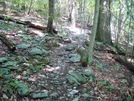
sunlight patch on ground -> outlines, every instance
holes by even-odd
[[[81,28],[73,27],[69,26],[71,27],[64,27],[70,30],[71,32],[75,32],[72,34],[79,35],[88,33],[88,30],[86,28],[85,32],[83,28],[81,31]]]
[[[30,33],[35,34],[41,37],[45,36],[44,35],[44,33],[39,30],[34,29],[30,29]]]
[[[44,68],[43,71],[49,71],[50,72],[55,71],[60,69],[62,67],[56,66],[58,67],[52,67]]]

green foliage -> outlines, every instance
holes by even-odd
[[[111,86],[107,86],[104,88],[109,89],[113,89],[115,87]]]
[[[117,64],[113,67],[116,69],[120,68],[121,65],[119,64]]]
[[[96,64],[95,67],[102,69],[103,67],[103,65],[101,64]]]
[[[2,91],[5,93],[9,93],[7,94],[11,95],[16,92],[16,90],[18,86],[15,82],[15,79],[14,81],[11,77],[10,79],[8,79],[4,81],[4,86],[3,84]],[[10,74],[9,75],[10,77]]]
[[[102,85],[106,85],[107,84],[106,81],[100,81],[98,82],[97,83],[97,84]]]
[[[127,98],[126,96],[126,101],[132,101],[133,100],[132,96],[128,96]]]
[[[120,82],[125,83],[128,81],[126,79],[121,79],[123,80]]]

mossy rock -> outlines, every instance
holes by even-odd
[[[88,63],[88,55],[87,50],[82,48],[78,48],[77,52],[80,54],[81,58],[81,62],[83,67],[86,67]]]

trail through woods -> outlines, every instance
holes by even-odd
[[[131,72],[125,67],[117,62],[113,58],[115,54],[109,53],[102,49],[108,48],[107,46],[97,42],[95,43],[94,56],[94,62],[86,67],[82,67],[81,64],[80,56],[77,51],[78,47],[82,47],[86,49],[88,47],[88,43],[89,31],[86,29],[85,33],[81,33],[80,27],[73,28],[69,26],[64,22],[61,31],[59,31],[60,35],[56,34],[54,35],[50,35],[34,28],[30,28],[26,25],[16,24],[12,22],[9,22],[10,28],[7,30],[4,24],[4,21],[1,20],[1,33],[6,35],[9,39],[13,41],[17,47],[17,49],[14,53],[10,53],[5,45],[0,42],[0,67],[1,67],[0,71],[3,71],[0,76],[0,100],[3,101],[63,101],[132,101],[134,98],[134,86],[133,82],[134,80],[133,73]],[[20,87],[12,93],[8,90],[15,86],[10,84],[16,82],[11,80],[12,79],[22,83],[22,86],[19,82],[18,85],[22,87]],[[6,80],[10,81],[9,82],[8,86],[7,86]],[[8,87],[7,91],[2,89]],[[28,88],[23,85],[27,84]],[[14,26],[13,28],[10,26]],[[9,76],[8,74],[12,74]],[[27,95],[26,97],[23,95]]]

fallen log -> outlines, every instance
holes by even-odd
[[[40,24],[31,22],[29,21],[23,21],[18,19],[14,19],[10,17],[6,16],[0,15],[0,19],[2,20],[16,22],[14,23],[25,25],[30,28],[33,28],[45,31],[47,32],[47,26],[44,26]],[[53,27],[53,33],[56,34],[57,34],[57,32]]]
[[[134,65],[131,63],[127,61],[125,61],[125,59],[120,58],[122,57],[116,56],[115,55],[115,60],[121,64],[122,64],[127,67],[130,71],[134,72]]]
[[[13,52],[17,49],[16,48],[12,41],[8,39],[5,35],[0,33],[0,39],[3,44],[5,44],[6,47],[7,45],[8,50],[12,52]]]

